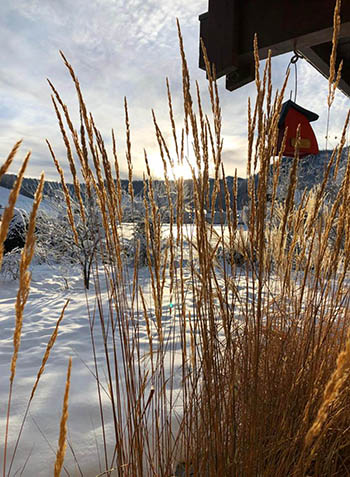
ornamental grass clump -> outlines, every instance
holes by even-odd
[[[203,111],[199,85],[193,95],[181,34],[179,29],[183,82],[184,121],[181,129],[175,122],[170,86],[167,80],[170,127],[170,136],[161,130],[154,111],[153,120],[164,175],[169,223],[163,223],[146,152],[144,182],[144,247],[135,239],[135,257],[131,269],[123,257],[123,221],[121,171],[114,132],[112,158],[107,152],[102,136],[85,104],[78,80],[66,58],[62,55],[76,88],[80,107],[81,123],[75,129],[66,106],[53,86],[54,103],[78,200],[79,194],[78,170],[84,179],[87,195],[95,196],[102,229],[98,246],[102,253],[93,252],[92,271],[96,303],[95,312],[90,311],[90,332],[100,410],[104,457],[99,470],[100,474],[127,476],[170,476],[176,472],[188,476],[344,475],[350,470],[347,342],[349,307],[348,277],[350,260],[349,195],[350,162],[344,139],[348,131],[347,119],[339,146],[331,153],[321,186],[311,192],[306,191],[296,203],[299,132],[285,197],[279,197],[277,189],[283,152],[277,149],[278,122],[288,77],[279,92],[273,93],[270,56],[261,74],[255,38],[256,84],[256,102],[248,101],[248,148],[247,171],[249,202],[247,231],[243,233],[237,221],[237,174],[230,194],[223,161],[222,119],[215,74],[206,62],[211,113]],[[171,172],[187,161],[192,171],[192,237],[186,235],[185,219],[184,180]],[[125,99],[126,151],[130,202],[134,202],[131,118]],[[346,171],[333,202],[327,200],[326,185],[345,154],[347,162]],[[217,227],[207,214],[206,210],[217,211],[222,216],[222,226]],[[112,413],[113,438],[106,431],[106,409]],[[185,152],[187,137],[192,137],[192,163]],[[82,222],[89,214],[83,199],[80,205]],[[103,349],[96,349],[96,334],[103,336]],[[165,248],[162,232],[166,224],[169,231]],[[213,170],[214,189],[209,191],[209,176]],[[148,271],[147,291],[144,279],[144,263]],[[101,293],[102,281],[108,286],[106,296]],[[237,242],[243,260],[237,264]],[[62,169],[54,159],[64,184]],[[217,259],[218,250],[225,260]],[[110,258],[101,263],[99,256]],[[107,403],[102,397],[107,390]],[[172,137],[172,145],[164,137]]]

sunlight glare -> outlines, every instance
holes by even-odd
[[[172,173],[174,177],[174,179],[179,179],[181,178],[186,179],[190,179],[192,178],[192,174],[191,169],[188,163],[184,162],[182,164],[180,163],[175,164],[173,170],[172,168]]]

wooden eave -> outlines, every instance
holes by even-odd
[[[254,79],[253,39],[256,32],[258,39],[258,50],[260,59],[267,58],[269,49],[273,57],[294,50],[299,52],[322,74],[327,78],[329,73],[329,60],[332,47],[333,25],[333,12],[336,1],[322,0],[298,0],[281,2],[276,0],[209,0],[209,10],[204,14],[200,15],[200,34],[208,53],[209,60],[215,67],[217,77],[226,76],[226,88],[232,91]],[[343,59],[342,79],[339,87],[350,98],[350,1],[343,1],[341,9],[341,27],[337,49],[337,64]],[[200,67],[205,69],[202,52],[200,51]]]

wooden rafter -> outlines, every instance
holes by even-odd
[[[291,1],[263,0],[209,0],[208,12],[200,15],[200,34],[206,48],[210,62],[215,64],[217,78],[226,75],[226,88],[230,90],[236,89],[254,79],[253,40],[255,32],[258,36],[259,54],[261,59],[266,58],[270,49],[273,56],[295,50],[299,52],[319,71],[327,78],[329,73],[329,61],[333,29],[333,12],[336,0],[295,0]],[[340,38],[337,49],[337,61],[344,60],[342,79],[340,89],[350,98],[350,1],[342,1]],[[200,67],[205,69],[202,52],[200,50]]]

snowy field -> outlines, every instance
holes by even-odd
[[[66,300],[70,301],[59,330],[58,336],[31,406],[31,410],[25,426],[15,464],[11,474],[23,466],[26,459],[30,456],[24,475],[33,476],[47,476],[52,474],[57,445],[68,358],[73,357],[72,376],[69,403],[69,444],[73,449],[82,472],[84,476],[93,476],[99,473],[99,454],[102,455],[102,440],[96,382],[94,376],[94,363],[92,357],[90,331],[86,300],[93,306],[95,301],[93,289],[86,296],[79,268],[73,269],[66,278],[69,284],[69,290],[65,289],[65,283],[61,275],[62,269],[38,265],[33,268],[31,291],[24,314],[20,352],[17,367],[11,411],[9,456],[18,432],[28,399],[48,341]],[[0,394],[1,410],[0,427],[5,428],[5,413],[9,387],[9,366],[13,351],[14,305],[18,282],[0,280],[0,331],[1,375]],[[65,459],[65,466],[69,475],[81,475],[75,463],[69,447]],[[164,310],[163,323],[165,332],[173,330],[174,310]],[[150,282],[147,272],[140,273],[140,285],[147,299],[150,294]],[[95,336],[98,359],[103,361],[103,345],[101,334],[96,332]],[[147,346],[148,341],[145,324],[141,322],[140,327],[141,344]],[[106,434],[113,433],[112,421],[107,419]],[[109,300],[105,296],[106,308]],[[180,343],[180,336],[174,338]],[[102,297],[106,293],[102,289]]]
[[[32,207],[33,201],[32,199],[20,194],[19,194],[18,198],[16,202],[16,208],[23,209],[27,212],[30,213]],[[2,213],[2,209],[6,206],[8,202],[8,198],[11,190],[0,186],[0,216]],[[55,213],[55,210],[49,202],[44,198],[41,203],[40,208],[47,213],[51,214],[51,215]]]
[[[64,267],[35,264],[32,268],[31,290],[24,312],[20,351],[17,366],[11,409],[8,459],[9,463],[31,390],[49,339],[66,301],[70,300],[60,327],[58,336],[30,409],[14,464],[10,475],[20,475],[25,464],[24,476],[52,476],[57,445],[68,358],[73,357],[72,375],[69,401],[68,446],[65,461],[65,475],[96,476],[100,471],[99,463],[103,453],[101,424],[92,350],[87,302],[92,311],[96,305],[94,286],[89,291],[85,291],[79,266]],[[13,348],[13,336],[15,312],[14,307],[19,281],[1,278],[0,283],[0,370],[1,374],[0,391],[0,426],[4,431],[6,422],[6,410],[9,388],[9,371]],[[173,350],[178,350],[181,357],[181,337],[177,329],[176,306],[170,305],[169,284],[166,282],[162,319],[163,331],[171,337]],[[139,271],[139,284],[147,302],[151,303],[151,283],[146,267]],[[104,360],[102,335],[96,331],[95,336],[98,362],[102,364]],[[141,348],[148,349],[148,341],[145,322],[141,318],[139,331]],[[112,421],[107,410],[105,430],[112,443],[114,433]],[[32,203],[31,199],[20,196],[16,206],[29,211]],[[103,304],[108,308],[108,295],[101,279]],[[6,203],[8,191],[0,187],[0,203]],[[191,302],[191,281],[187,280],[188,288],[185,292],[190,306]],[[189,239],[193,233],[193,228],[189,224],[184,231]],[[130,236],[132,224],[124,225],[124,235]],[[164,226],[164,237],[169,232],[169,226]],[[180,374],[175,390],[180,388]],[[185,280],[191,276],[188,270],[185,274]],[[3,441],[0,445],[1,454],[3,447]],[[133,273],[130,269],[130,282]]]
[[[20,351],[17,364],[11,408],[8,461],[10,462],[15,440],[18,434],[27,403],[49,339],[66,301],[70,300],[53,349],[31,406],[14,464],[10,475],[19,475],[26,462],[26,466],[22,476],[45,476],[52,475],[58,438],[68,358],[73,357],[72,375],[69,405],[69,446],[65,461],[65,475],[80,475],[93,476],[99,473],[99,457],[101,442],[100,416],[93,367],[89,321],[86,304],[88,299],[94,305],[94,286],[90,291],[90,295],[86,295],[80,269],[78,265],[69,268],[60,266],[34,265],[32,269],[32,277],[30,294],[24,312]],[[18,280],[0,279],[0,371],[1,375],[0,390],[0,426],[3,438],[0,447],[1,463],[3,455],[7,403],[9,388],[9,376],[10,364],[13,351],[13,334],[15,322],[15,301],[18,288]],[[29,198],[20,195],[15,206],[30,213],[33,201]],[[6,205],[10,190],[0,187],[0,205]],[[102,356],[102,342],[100,334],[96,334],[97,348]],[[70,447],[74,450],[81,472],[75,463]],[[43,201],[41,208],[46,211],[50,208]],[[107,422],[106,431],[112,430]],[[143,286],[147,291],[147,283]]]
[[[15,465],[13,471],[22,466],[29,455],[31,455],[24,475],[33,476],[45,476],[52,475],[58,438],[68,356],[73,356],[72,377],[69,410],[70,414],[69,437],[74,448],[84,473],[97,462],[95,436],[99,427],[98,404],[96,400],[96,382],[88,367],[92,366],[89,324],[86,310],[85,295],[79,269],[73,270],[68,278],[71,286],[69,290],[64,289],[62,277],[51,268],[36,265],[33,270],[31,291],[24,314],[22,337],[15,382],[10,425],[10,437],[17,435],[23,414],[48,341],[65,302],[69,297],[70,303],[60,328],[59,334],[32,404],[30,415],[26,423]],[[0,400],[2,407],[0,425],[4,430],[5,422],[5,413],[9,384],[9,365],[13,351],[14,303],[18,285],[17,281],[0,281],[0,313],[1,371]],[[72,457],[68,451],[67,466],[71,475],[77,475],[72,469]]]

